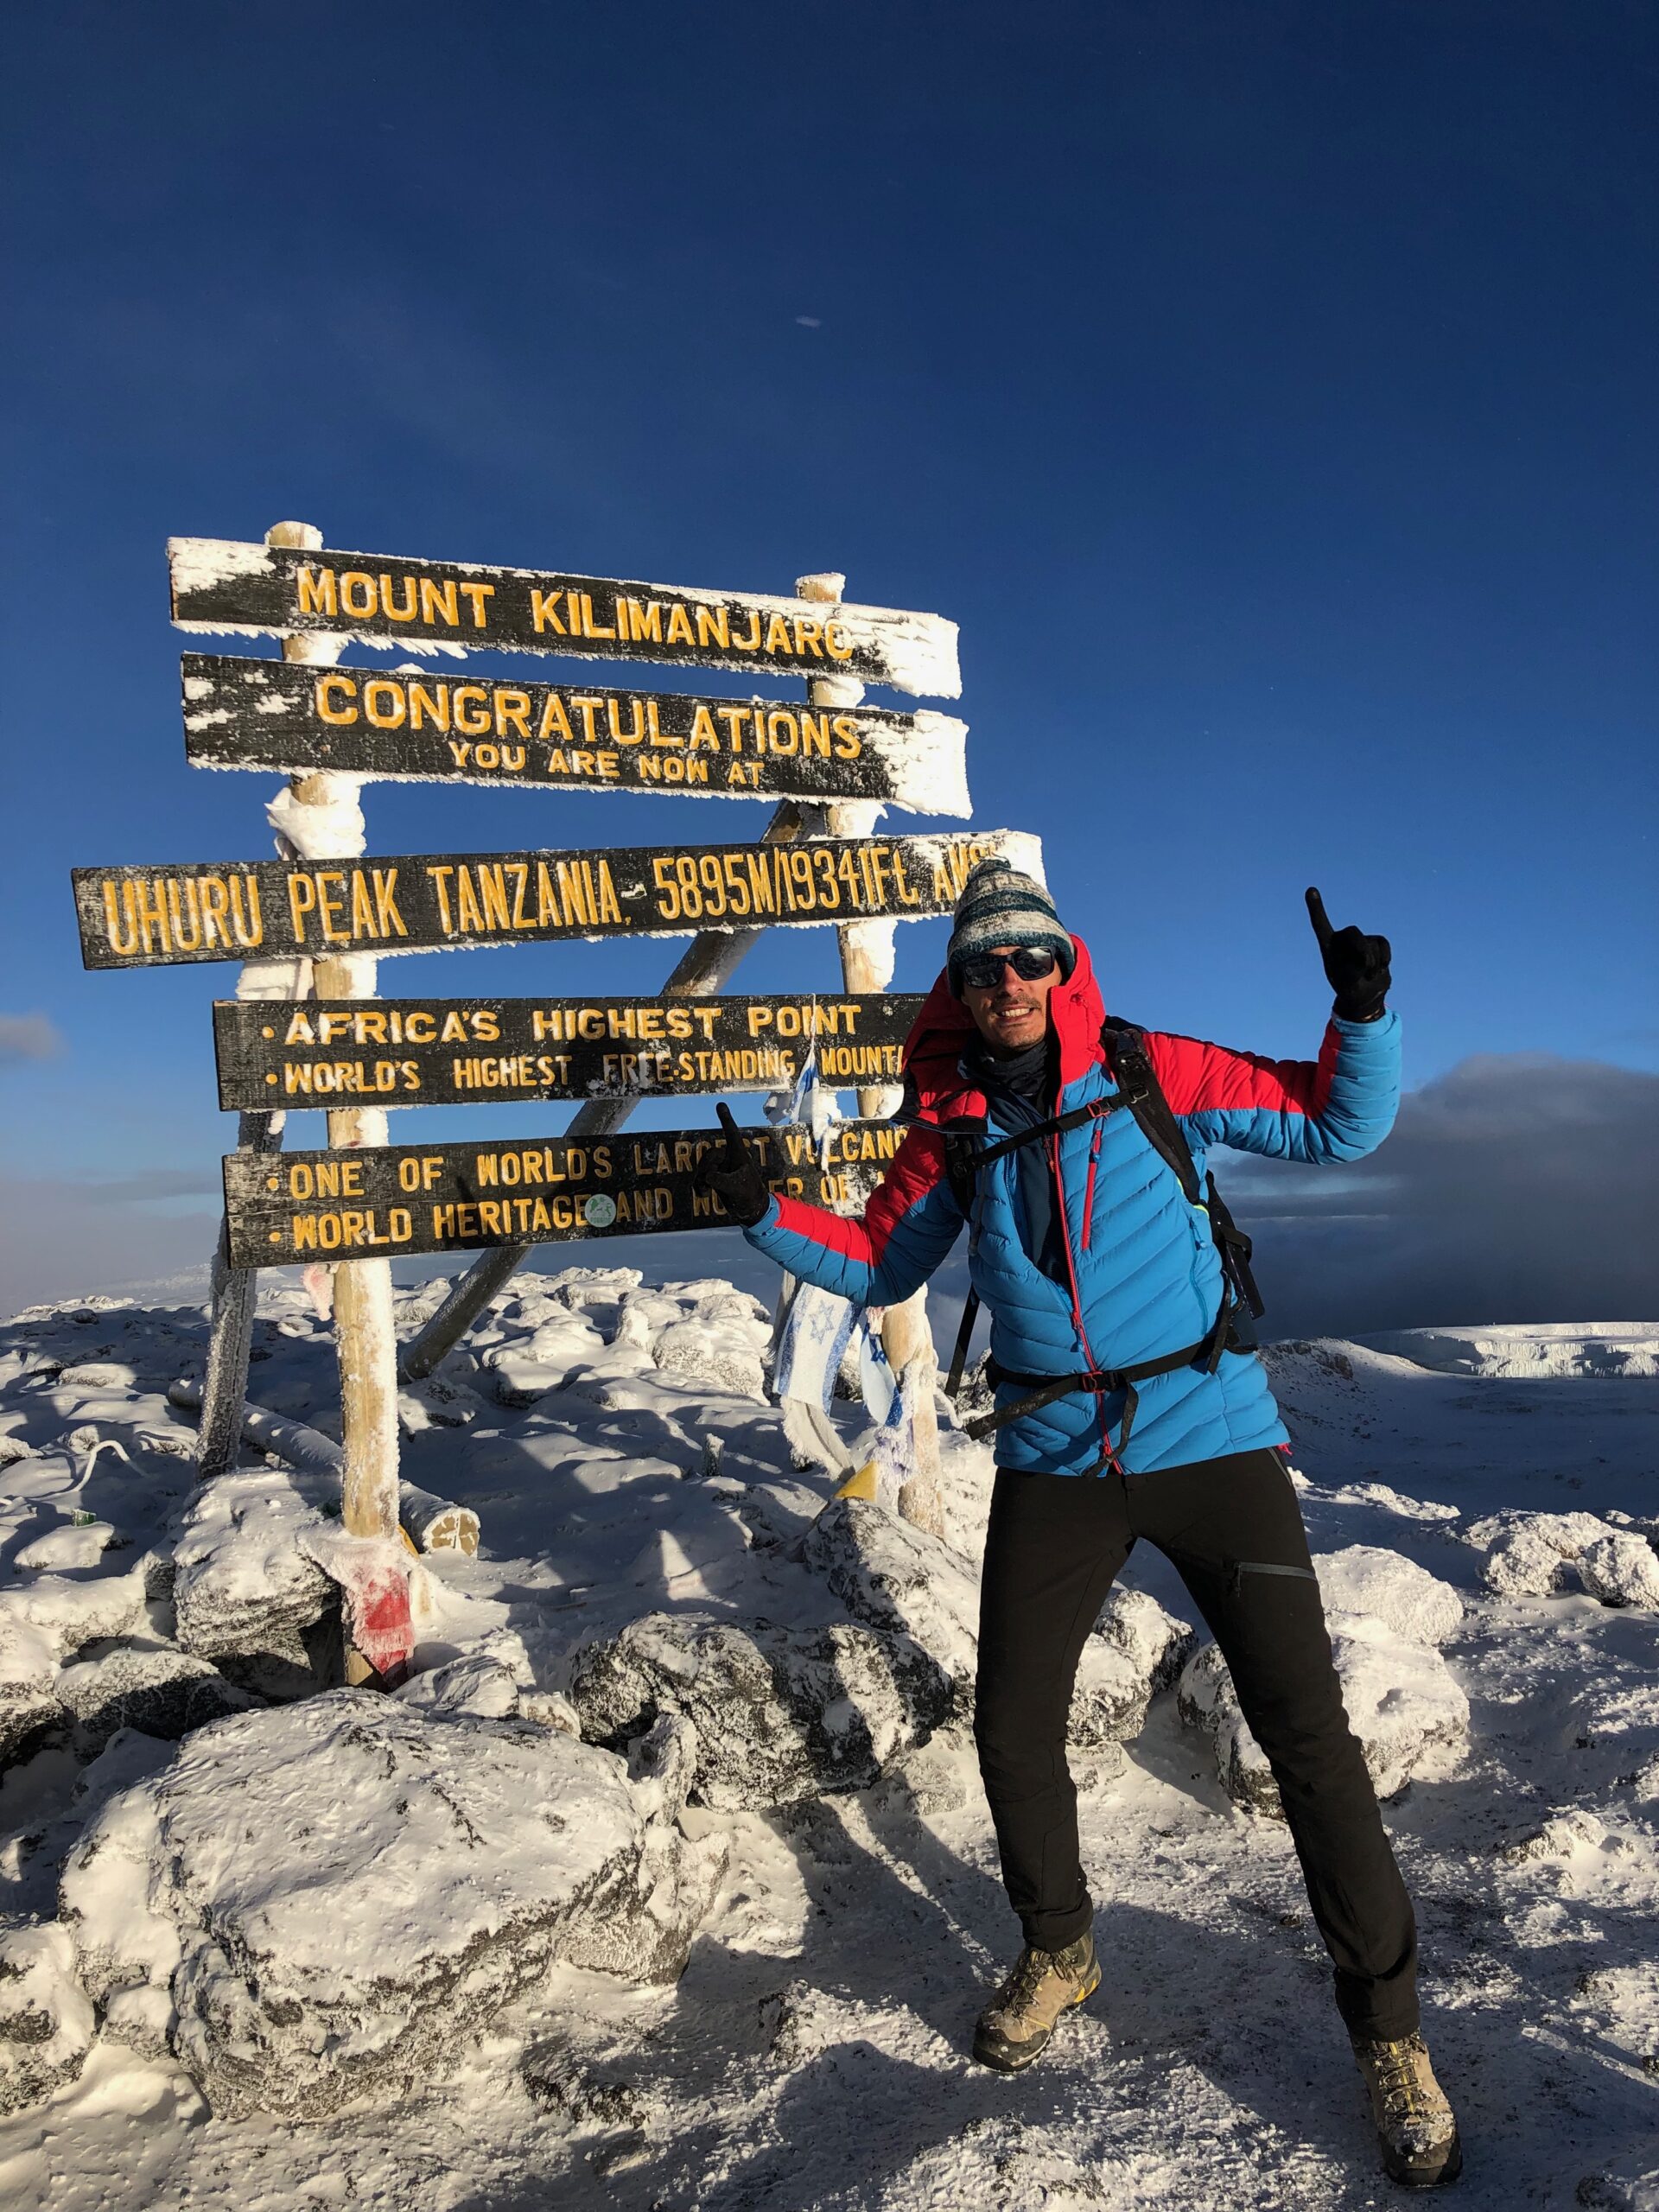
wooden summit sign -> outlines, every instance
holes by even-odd
[[[271,1154],[233,1154],[222,1160],[231,1266],[244,1268],[288,1264],[325,1255],[343,1258],[428,1253],[663,1230],[688,1230],[730,1225],[718,1199],[693,1187],[696,1160],[721,1132],[706,1129],[610,1135],[587,1143],[543,1138]],[[827,1139],[828,1163],[823,1166],[810,1131],[799,1127],[744,1129],[774,1191],[824,1205],[848,1205],[865,1199],[907,1133],[895,1123],[855,1121],[836,1125]]]
[[[780,797],[884,800],[914,812],[965,816],[971,810],[964,771],[964,723],[927,709],[910,716],[873,707],[830,707],[476,678],[187,654],[181,667],[187,754],[194,766],[219,768],[338,771],[385,779],[455,781],[550,790],[680,791],[704,797]]]
[[[503,999],[216,1002],[213,1012],[220,1108],[251,1111],[365,1102],[386,1107],[766,1091],[794,1084],[810,1052],[825,1084],[842,1088],[897,1083],[902,1045],[924,1001],[918,995],[824,995],[675,999],[560,996]]]
[[[550,572],[200,538],[169,540],[174,621],[185,630],[254,635],[315,632],[410,648],[502,649],[813,676],[840,675],[920,695],[956,697],[960,690],[956,625],[935,615],[783,597],[645,584]]]
[[[971,835],[811,840],[807,842],[377,857],[334,864],[234,861],[73,869],[84,965],[111,968],[370,951],[381,956],[440,948],[853,922],[863,918],[920,919],[952,911],[971,866],[989,854],[1003,854],[1019,869],[1041,876],[1040,841],[1019,832],[988,831]]]

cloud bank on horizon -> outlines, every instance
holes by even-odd
[[[1269,1306],[1263,1332],[1274,1338],[1466,1323],[1659,1319],[1659,1243],[1647,1230],[1659,1217],[1659,1167],[1650,1135],[1659,1119],[1659,1077],[1598,1062],[1526,1054],[1472,1057],[1403,1099],[1395,1131],[1378,1153],[1342,1169],[1317,1169],[1224,1153],[1216,1165],[1230,1204],[1257,1241],[1257,1272]],[[199,1170],[159,1170],[117,1180],[29,1182],[0,1177],[0,1309],[193,1274],[168,1292],[178,1300],[198,1294],[219,1227],[216,1161]],[[768,1297],[777,1274],[732,1231],[649,1236],[541,1248],[537,1266],[632,1265],[672,1278],[717,1271]],[[935,1337],[948,1342],[967,1279],[961,1245],[937,1279]],[[447,1260],[415,1272],[458,1271]]]

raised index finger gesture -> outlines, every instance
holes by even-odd
[[[1346,1020],[1368,1020],[1381,1014],[1390,983],[1391,948],[1386,938],[1365,933],[1352,925],[1336,930],[1330,923],[1320,892],[1312,886],[1305,892],[1308,914],[1319,947],[1325,971],[1335,995],[1335,1012]]]
[[[1306,893],[1306,902],[1313,927],[1323,956],[1330,945],[1335,934],[1328,918],[1320,891],[1316,887],[1309,887]]]

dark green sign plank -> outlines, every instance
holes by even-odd
[[[696,1159],[720,1133],[704,1129],[626,1133],[582,1142],[543,1138],[257,1155],[238,1152],[222,1160],[231,1264],[237,1268],[282,1265],[326,1257],[391,1256],[731,1225],[718,1200],[694,1189]],[[848,1122],[830,1131],[824,1165],[809,1131],[800,1128],[744,1129],[775,1192],[836,1207],[857,1206],[866,1199],[907,1132],[889,1122]]]
[[[254,635],[314,632],[401,645],[522,651],[795,675],[842,677],[893,686],[913,695],[957,697],[960,691],[956,625],[938,616],[865,607],[350,551],[312,550],[199,538],[176,538],[168,544],[175,622],[186,630]]]
[[[191,654],[181,662],[186,753],[193,765],[217,768],[339,771],[384,779],[468,783],[543,791],[618,790],[699,797],[883,800],[912,812],[965,817],[971,810],[964,773],[965,723],[928,710],[909,716],[877,708],[838,708],[463,677],[448,670],[416,674]]]
[[[829,995],[671,998],[404,999],[372,1001],[216,1002],[213,1014],[220,1107],[235,1111],[371,1103],[387,1107],[772,1091],[792,1085],[811,1052],[821,1080],[832,1088],[866,1087],[899,1081],[901,1048],[923,1002],[919,995]]]
[[[870,918],[919,919],[950,912],[975,861],[1001,852],[1019,868],[1041,875],[1040,841],[1018,832],[751,844],[389,856],[306,864],[230,861],[72,870],[85,966],[101,969],[368,951],[382,957],[417,950],[621,936],[679,935],[760,926],[824,925]]]

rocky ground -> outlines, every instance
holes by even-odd
[[[1031,2075],[1008,2082],[966,2062],[972,2014],[1015,1945],[970,1758],[975,1592],[989,1454],[948,1434],[946,1540],[931,1539],[797,1465],[764,1389],[766,1315],[724,1281],[646,1286],[625,1269],[525,1277],[437,1378],[404,1399],[405,1472],[436,1502],[477,1514],[480,1550],[429,1553],[417,1569],[422,1673],[399,1696],[304,1695],[337,1630],[339,1546],[329,1478],[263,1460],[199,1495],[190,1417],[167,1394],[203,1357],[200,1312],[99,1300],[28,1313],[0,1330],[0,2180],[7,2202],[70,2212],[132,2205],[663,2208],[1357,2207],[1393,2201],[1380,2178],[1271,1781],[1177,1580],[1141,1552],[1087,1646],[1071,1724],[1106,1971],[1103,1991]],[[1347,1700],[1421,1910],[1433,2044],[1465,2120],[1467,2203],[1659,2207],[1659,1572],[1652,1341],[1561,1330],[1278,1346],[1272,1354]],[[263,1305],[251,1387],[261,1406],[327,1432],[334,1396],[328,1333],[296,1288]],[[442,1294],[430,1285],[400,1298],[410,1329]]]

